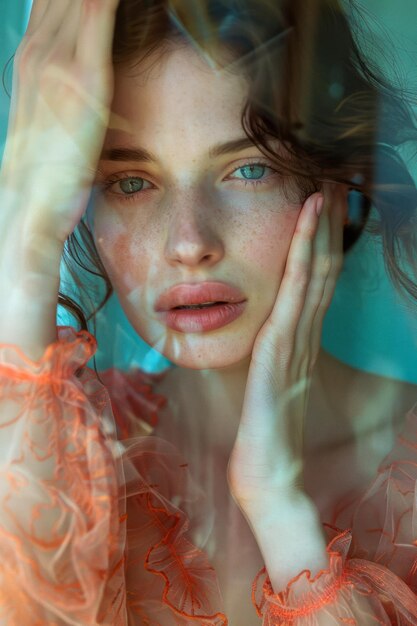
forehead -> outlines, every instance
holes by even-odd
[[[241,130],[241,114],[248,95],[248,84],[243,75],[224,69],[213,67],[190,46],[179,46],[162,54],[155,52],[139,65],[133,68],[121,66],[115,70],[115,84],[110,129],[123,126],[125,132],[132,135],[147,135],[151,132],[155,135],[168,133],[194,137],[195,141],[200,137],[212,133],[221,134]],[[110,138],[115,135],[117,131],[109,131]]]

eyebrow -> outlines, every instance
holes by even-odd
[[[246,137],[233,140],[223,143],[217,144],[211,147],[209,151],[210,157],[214,157],[221,156],[240,151],[244,150],[244,149],[256,147],[253,141]]]
[[[143,148],[130,146],[116,146],[102,151],[100,159],[108,161],[120,161],[129,162],[127,161],[153,162],[157,161],[157,157]],[[223,143],[216,144],[209,149],[209,154],[210,158],[227,155],[231,153],[238,152],[251,147],[256,147],[254,143],[247,137],[243,137]]]
[[[114,161],[142,161],[148,162],[157,161],[156,156],[142,148],[136,147],[128,147],[117,146],[103,150],[100,157],[101,160]]]

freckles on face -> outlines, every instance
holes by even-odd
[[[99,228],[100,235],[96,240],[96,248],[105,267],[113,286],[118,294],[121,301],[126,303],[126,310],[131,304],[137,305],[144,302],[146,284],[150,283],[153,273],[151,267],[153,255],[147,254],[145,246],[140,236],[136,236],[122,225],[115,225],[110,221],[103,228]]]
[[[283,212],[271,219],[270,215],[258,215],[258,220],[255,220],[253,227],[242,239],[240,248],[242,255],[244,254],[256,264],[258,270],[269,276],[269,280],[273,280],[278,285],[280,275],[280,271],[286,260],[290,242],[294,233],[298,212],[291,208],[289,211]]]
[[[109,129],[104,148],[108,152],[117,147],[137,147],[135,159],[128,155],[121,160],[103,159],[100,165],[104,177],[111,177],[112,182],[99,197],[94,208],[94,236],[97,249],[121,304],[133,328],[149,343],[180,365],[193,368],[220,368],[235,364],[250,355],[256,336],[274,305],[300,208],[286,198],[279,175],[261,152],[247,140],[241,126],[241,113],[247,97],[247,84],[241,77],[212,70],[190,48],[178,48],[154,63],[151,71],[135,78],[128,72],[120,71],[116,76],[113,110],[126,121],[129,133]],[[245,299],[245,311],[235,320],[217,329],[203,332],[178,332],[168,327],[155,309],[155,303],[162,293],[179,284],[203,284],[208,282],[225,283],[241,292]],[[129,185],[140,185],[127,201]]]

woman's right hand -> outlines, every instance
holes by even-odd
[[[65,240],[77,225],[86,208],[110,116],[110,108],[113,92],[112,46],[116,10],[120,0],[34,0],[28,28],[15,57],[10,119],[0,177],[0,343],[19,345],[30,358],[39,358],[48,344],[56,339],[56,315],[60,261]]]

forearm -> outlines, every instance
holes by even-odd
[[[0,344],[14,345],[20,348],[29,359],[36,360],[40,359],[49,345],[56,340],[56,314],[60,274],[60,264],[64,245],[57,239],[47,233],[35,222],[45,211],[45,205],[34,200],[30,186],[26,186],[18,193],[12,191],[14,185],[0,173],[0,205],[2,213],[0,223]],[[49,204],[53,206],[57,203],[51,194]],[[28,212],[22,216],[22,207]]]
[[[335,534],[331,532],[328,546],[314,504],[306,495],[301,492],[298,498],[270,498],[268,507],[259,502],[246,514],[264,558],[267,580],[263,571],[259,572],[254,582],[253,599],[258,614],[269,626],[332,626],[343,623],[367,626],[377,623],[389,624],[393,616],[411,623],[417,614],[416,595],[402,578],[379,563],[352,557],[351,549],[352,533],[350,529]],[[275,510],[270,506],[273,501],[280,503],[275,505]]]
[[[7,607],[12,613],[16,606],[16,597],[21,598],[27,614],[18,621],[23,626],[35,623],[96,623],[101,607],[114,602],[113,592],[118,593],[117,578],[123,584],[122,558],[124,549],[124,505],[119,502],[120,461],[114,454],[115,433],[109,411],[100,400],[96,405],[97,388],[88,371],[79,379],[74,372],[87,361],[95,351],[95,343],[69,329],[59,331],[60,341],[50,347],[40,363],[30,362],[25,355],[12,346],[0,346],[0,537],[0,584],[6,584]],[[110,571],[113,575],[109,593],[104,595]],[[118,600],[109,614],[120,606]]]

